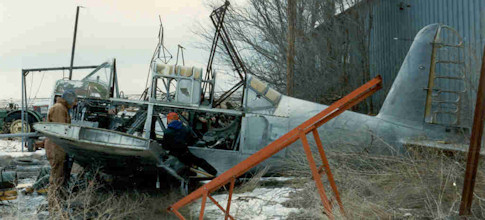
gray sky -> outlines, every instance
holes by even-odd
[[[204,1],[192,0],[145,0],[141,1],[115,0],[78,0],[74,1],[62,0],[25,1],[21,0],[1,0],[0,5],[0,73],[0,99],[11,98],[20,98],[21,69],[60,66],[69,66],[76,6],[80,5],[86,7],[80,10],[75,60],[74,65],[96,65],[113,58],[117,58],[120,89],[127,94],[141,93],[144,88],[150,59],[157,43],[157,37],[159,24],[158,15],[161,15],[165,32],[165,45],[175,57],[177,50],[177,43],[183,45],[186,49],[184,53],[186,65],[193,65],[205,68],[209,52],[195,48],[200,39],[191,32],[196,29],[197,23],[210,24],[209,16],[210,10],[204,5]],[[28,78],[28,96],[33,98],[39,90],[37,97],[48,97],[52,91],[54,81],[62,77],[62,72],[52,73],[48,72],[31,74]],[[69,75],[66,70],[65,76]]]

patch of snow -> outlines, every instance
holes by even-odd
[[[263,177],[262,176],[261,181],[270,181],[285,182],[290,181],[296,179],[295,177]]]
[[[45,155],[45,150],[43,149],[38,150],[34,152],[28,152],[27,148],[24,147],[24,152],[22,152],[21,140],[1,140],[0,138],[0,157],[9,157],[13,158],[24,157],[41,156]]]
[[[287,182],[292,180],[299,179],[296,177],[261,177],[259,181],[264,182]],[[238,178],[238,180],[247,181],[251,179],[252,178]],[[205,181],[200,181],[200,183],[205,184],[211,181],[212,180],[203,180]]]
[[[298,191],[295,188],[283,187],[281,188],[257,188],[251,192],[237,193],[233,193],[230,211],[231,216],[237,219],[249,219],[253,220],[266,219],[286,219],[291,212],[298,212],[299,208],[290,208],[283,206],[283,202],[290,200],[290,192]],[[224,219],[224,213],[209,199],[207,199],[204,216],[209,219]],[[212,196],[222,207],[226,208],[227,202],[227,193],[223,194],[215,195]],[[200,210],[201,200],[200,198],[197,202],[192,205],[193,215],[198,216]]]
[[[17,199],[10,201],[9,203],[13,205],[17,208],[17,210],[12,217],[16,217],[18,219],[37,219],[37,211],[42,205],[47,206],[47,200],[46,195],[40,195],[34,192],[33,194],[29,195],[24,195],[23,193],[19,192],[17,196]]]
[[[4,140],[0,139],[0,152],[21,152],[21,141],[13,140]],[[24,149],[25,151],[27,150],[25,149]]]
[[[16,158],[23,157],[44,156],[45,154],[45,150],[43,149],[32,152],[0,152],[0,157],[9,157]]]
[[[34,184],[36,181],[36,176],[35,176],[28,178],[18,179],[18,184],[16,185],[27,184]]]

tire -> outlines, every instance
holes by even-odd
[[[18,119],[14,121],[10,124],[10,133],[15,134],[22,133],[22,120],[20,119]],[[29,133],[31,130],[31,126],[26,121],[24,124],[24,133]]]

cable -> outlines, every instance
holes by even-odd
[[[33,99],[32,100],[31,98],[30,105],[34,104],[33,103],[33,100],[35,100],[37,97],[39,91],[41,87],[43,80],[44,80],[45,72],[43,72],[41,80],[39,84],[39,86],[37,90]]]
[[[31,74],[31,82],[29,94],[29,99],[30,99],[32,94],[33,82],[34,82],[33,79],[33,74]]]

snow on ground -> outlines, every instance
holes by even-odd
[[[253,220],[266,219],[286,219],[291,212],[297,212],[300,210],[296,208],[290,208],[283,206],[283,202],[290,200],[290,192],[295,192],[297,189],[286,187],[280,188],[257,188],[250,192],[238,193],[234,193],[232,199],[230,210],[232,216],[237,219],[249,219]],[[208,198],[207,201],[204,213],[204,217],[208,219],[224,219],[224,213]],[[227,202],[227,193],[223,194],[213,195],[212,196],[222,207],[226,208]],[[200,199],[191,206],[193,216],[198,216],[199,210],[200,212],[201,199]]]
[[[18,151],[20,152],[8,152],[0,151],[0,158],[7,157],[15,158],[26,157],[36,158],[41,157],[45,155],[45,151],[44,149],[38,150],[34,152],[27,152],[26,148],[24,151],[25,152]]]
[[[5,213],[8,213],[5,219],[47,219],[48,213],[43,207],[47,207],[48,202],[47,201],[46,195],[41,195],[34,192],[33,194],[25,195],[21,192],[18,192],[17,199],[9,201],[0,201],[0,209],[11,209]],[[0,216],[0,219],[2,219],[2,216]]]
[[[0,158],[7,158],[5,157],[15,158],[26,157],[37,158],[41,157],[46,154],[44,149],[38,150],[34,152],[28,152],[27,148],[24,148],[24,152],[22,152],[21,141],[13,140],[1,140],[0,138]]]
[[[20,189],[17,193],[17,199],[9,201],[0,201],[0,213],[10,213],[5,216],[0,216],[0,220],[4,217],[7,219],[36,219],[41,216],[37,213],[37,209],[42,206],[47,204],[45,195],[40,195],[35,192],[29,195],[25,195]],[[26,147],[22,153],[21,140],[0,140],[0,162],[4,162],[4,166],[8,165],[12,159],[18,160],[17,159],[29,161],[29,159],[45,160],[45,151],[44,149],[33,152],[27,152]],[[34,184],[37,175],[27,177],[19,178],[18,180],[18,184]],[[31,165],[32,169],[40,165]]]
[[[40,156],[45,155],[45,151],[44,149],[38,150],[34,152],[28,152],[27,148],[24,147],[24,152],[22,152],[22,148],[21,141],[19,140],[12,140],[0,139],[0,157],[5,156],[10,156],[14,158],[21,157]]]
[[[0,139],[0,152],[21,152],[21,141],[11,140]]]

